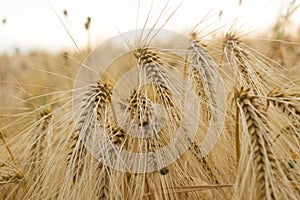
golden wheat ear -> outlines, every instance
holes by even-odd
[[[2,161],[0,161],[0,185],[11,184],[9,183],[19,182],[23,177],[23,175],[19,173],[17,169],[16,169],[12,166],[9,164]]]
[[[19,183],[16,185],[8,186],[7,194],[4,192],[5,195],[7,195],[7,198],[11,198],[14,195],[9,191],[13,189],[13,188],[17,188],[22,187],[23,191],[20,191],[22,195],[26,195],[28,193],[28,189],[27,182],[25,178],[24,174],[20,167],[19,163],[14,154],[6,138],[6,131],[7,130],[3,129],[0,132],[0,138],[3,143],[5,147],[5,151],[7,151],[3,154],[2,148],[0,152],[4,155],[7,154],[12,162],[11,164],[6,162],[1,161],[0,163],[1,169],[1,177],[2,181],[1,185],[7,183],[14,182]],[[1,192],[0,195],[4,195]],[[15,194],[17,197],[17,192]]]
[[[273,105],[278,109],[285,115],[291,119],[289,120],[295,121],[295,123],[299,123],[300,115],[300,93],[292,93],[286,92],[283,90],[281,91],[273,91],[268,94],[268,100],[267,98],[268,103]]]
[[[224,65],[229,67],[232,72],[234,76],[234,85],[240,84],[239,85],[245,88],[253,88],[252,92],[256,95],[266,96],[273,87],[280,87],[290,82],[293,86],[297,86],[291,83],[289,79],[282,74],[284,68],[274,61],[264,55],[258,51],[248,45],[239,38],[235,34],[231,33],[227,33],[224,38],[223,43],[223,51],[228,65]]]
[[[13,189],[17,187],[18,188],[20,187],[20,183],[24,180],[21,179],[24,179],[24,175],[19,172],[18,169],[15,168],[13,164],[6,162],[5,162],[1,160],[0,163],[0,191],[1,189],[0,195],[1,199],[12,199],[17,197],[16,191],[15,194],[10,193]]]
[[[299,198],[298,188],[293,185],[291,180],[298,176],[294,171],[287,171],[282,162],[278,157],[278,145],[275,149],[272,145],[272,129],[269,121],[263,107],[257,97],[250,94],[250,90],[243,90],[242,88],[237,99],[237,105],[241,119],[242,128],[241,159],[239,163],[239,172],[237,178],[237,184],[239,184],[236,193],[238,199],[242,199],[251,197],[255,199],[283,199],[281,198],[295,199]],[[289,185],[289,187],[285,187],[285,185]],[[279,179],[275,177],[282,177]]]
[[[50,134],[51,136],[51,126],[52,116],[51,111],[47,109],[44,109],[40,111],[40,115],[37,119],[38,122],[36,126],[35,131],[33,134],[31,145],[30,153],[31,153],[30,157],[31,159],[29,162],[31,166],[30,167],[31,170],[35,170],[37,169],[41,170],[42,167],[38,165],[41,163],[45,153],[46,150],[47,152],[47,136],[48,138]],[[37,172],[38,175],[41,172]]]
[[[223,101],[225,98],[225,92],[223,80],[219,74],[217,65],[210,55],[207,49],[200,42],[196,40],[192,40],[189,45],[188,50],[187,60],[188,66],[188,74],[195,89],[198,93],[199,98],[202,103],[202,109],[204,112],[204,122],[206,121],[208,125],[207,134],[204,141],[199,153],[199,157],[203,157],[207,155],[208,152],[212,150],[212,148],[216,143],[218,138],[223,130],[225,117],[225,102]]]

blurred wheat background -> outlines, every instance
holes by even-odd
[[[112,24],[105,19],[99,19],[93,14],[100,11],[91,10],[91,15],[84,9],[84,15],[78,10],[72,10],[71,4],[43,1],[43,6],[47,8],[54,27],[47,43],[45,38],[14,31],[12,15],[0,13],[1,22],[0,31],[0,199],[300,199],[300,46],[299,1],[282,1],[279,7],[272,7],[270,15],[268,4],[257,10],[250,10],[252,17],[243,17],[241,13],[248,8],[250,1],[231,1],[224,10],[216,6],[223,3],[216,1],[215,7],[207,8],[205,13],[198,2],[186,0],[182,5],[178,2],[135,1],[128,4],[128,27],[112,18]],[[130,63],[132,58],[141,68],[145,68],[146,77],[160,84],[156,87],[136,90],[128,94],[129,99],[125,106],[132,120],[141,126],[149,123],[153,105],[160,102],[167,111],[169,126],[164,126],[160,136],[142,140],[133,138],[127,134],[112,120],[114,116],[108,111],[112,103],[113,89],[116,79],[108,76],[91,82],[86,91],[82,91],[83,107],[87,104],[96,110],[93,123],[88,121],[90,115],[84,112],[80,113],[83,123],[92,127],[76,126],[74,121],[72,99],[75,92],[74,85],[78,71],[87,57],[100,44],[107,39],[127,30],[146,27],[165,28],[174,30],[187,37],[190,41],[188,48],[175,49],[167,44],[161,49],[147,49],[144,43],[135,46],[117,62]],[[177,106],[166,76],[171,73],[172,67],[177,68],[189,80],[198,97],[201,113],[198,131],[187,151],[175,162],[154,172],[136,173],[118,171],[100,162],[85,148],[82,135],[87,134],[97,124],[103,129],[115,146],[133,152],[153,152],[169,143],[174,134],[171,130],[175,129],[188,112]],[[216,145],[208,155],[201,157],[201,145],[206,133],[212,124],[218,126],[211,130],[220,131],[220,137]],[[220,74],[224,83],[225,95],[224,99],[215,99],[219,92],[213,89],[215,74]],[[112,9],[112,5],[98,2],[94,5],[88,0],[88,7],[100,7],[118,18],[125,18]],[[218,124],[220,108],[216,102],[222,101],[225,105],[224,125]],[[121,50],[117,43],[107,47],[106,53],[114,55]],[[227,7],[235,7],[237,15],[226,18],[227,14],[231,12]],[[19,43],[12,39],[12,35],[32,42]],[[35,26],[33,22],[28,21],[23,28]],[[102,21],[112,27],[106,27],[98,22]],[[260,13],[264,16],[273,15],[260,19]],[[48,20],[42,20],[47,27]],[[124,0],[119,7],[127,4]],[[193,12],[187,9],[194,7]]]

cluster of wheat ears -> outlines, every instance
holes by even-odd
[[[86,75],[80,82],[74,75],[77,69],[72,67],[82,60],[77,53],[64,53],[62,64],[52,58],[51,63],[57,67],[45,66],[42,59],[37,63],[23,62],[22,69],[25,72],[15,75],[21,81],[3,80],[1,87],[15,92],[15,101],[9,102],[1,109],[0,136],[0,199],[256,199],[300,199],[300,88],[298,82],[287,77],[287,69],[250,46],[233,31],[228,32],[216,45],[203,41],[195,34],[187,36],[187,44],[178,48],[176,40],[171,40],[157,48],[153,43],[159,32],[163,32],[163,26],[157,29],[144,29],[136,35],[137,44],[128,44],[126,53],[114,60],[104,61],[106,54],[86,59],[81,66]],[[134,161],[140,168],[155,169],[142,171],[120,170],[112,167],[113,163],[106,164],[98,157],[103,157],[109,161],[122,162],[117,157],[122,150],[133,154],[144,153],[152,153],[151,159]],[[168,145],[177,134],[181,134],[189,143],[188,147],[181,155],[166,166],[162,165],[164,158],[156,158],[160,149]],[[126,71],[137,69],[138,80],[136,86],[117,84]],[[191,88],[196,99],[186,101],[194,107],[186,108],[184,103],[186,84]],[[117,55],[120,50],[117,45],[106,50],[108,54]],[[98,59],[107,64],[99,74]],[[24,80],[37,74],[42,76],[29,81]],[[195,129],[195,134],[193,138],[187,133]],[[31,54],[29,61],[40,59]],[[100,156],[97,148],[105,149]],[[144,84],[140,82],[143,78],[150,83]],[[140,133],[150,137],[137,137]],[[202,146],[209,143],[207,150]]]

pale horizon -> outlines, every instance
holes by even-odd
[[[13,52],[17,47],[22,52],[35,49],[53,52],[64,49],[74,50],[75,46],[59,19],[60,18],[67,27],[73,38],[80,48],[86,46],[87,38],[84,26],[87,17],[91,17],[92,21],[90,30],[91,36],[91,43],[94,46],[111,37],[118,34],[118,31],[123,32],[143,27],[145,21],[152,1],[140,1],[140,5],[139,16],[137,13],[139,1],[124,1],[120,0],[104,1],[86,0],[88,1],[72,0],[55,0],[51,1],[43,0],[29,0],[25,1],[15,0],[0,0],[1,4],[0,11],[0,20],[6,19],[6,25],[1,24],[0,33],[0,53],[7,52]],[[267,32],[274,24],[278,17],[281,8],[288,5],[288,1],[254,0],[244,0],[240,7],[237,0],[220,1],[220,0],[207,1],[185,0],[168,23],[164,27],[168,29],[180,32],[186,31],[197,24],[209,13],[207,20],[199,26],[198,31],[207,27],[211,30],[221,27],[225,29],[224,24],[228,24],[228,26],[236,26],[245,33],[254,33]],[[154,1],[147,28],[154,24],[167,1]],[[182,2],[178,0],[169,1],[165,14],[160,21],[159,27],[176,8]],[[291,17],[291,27],[295,27],[295,32],[299,30],[299,23],[296,19],[300,17],[299,11]],[[63,14],[63,10],[67,10],[68,14],[67,19]],[[221,21],[218,16],[219,11],[223,11]],[[54,13],[58,13],[59,17]],[[54,10],[50,7],[53,6]]]

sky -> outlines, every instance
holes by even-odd
[[[84,25],[88,17],[91,17],[90,34],[91,43],[94,47],[109,38],[122,32],[144,27],[148,15],[147,27],[152,27],[160,15],[168,0],[54,0],[0,0],[0,19],[6,19],[5,25],[0,24],[0,53],[5,52],[12,52],[16,48],[25,51],[36,49],[51,51],[57,51],[63,49],[75,49],[74,43],[69,35],[70,34],[75,42],[80,47],[87,45],[87,35]],[[291,1],[287,0],[243,0],[239,6],[239,0],[170,0],[159,21],[157,27],[161,26],[172,13],[175,9],[176,12],[164,27],[168,29],[180,32],[186,32],[200,22],[204,21],[197,27],[197,31],[222,29],[223,32],[233,26],[245,33],[258,33],[262,31],[267,31],[270,26],[274,24],[280,12],[280,8],[284,10]],[[292,29],[298,30],[300,25],[298,20],[300,16],[299,11],[292,16]],[[68,16],[63,15],[63,10],[67,10]],[[223,12],[222,18],[219,18],[219,11]],[[151,12],[149,11],[152,4]],[[300,2],[296,0],[296,4]]]

